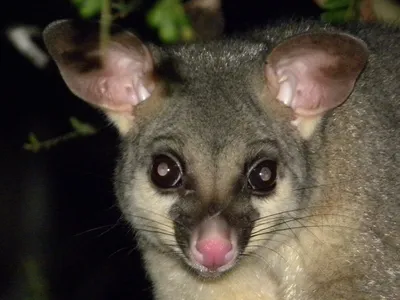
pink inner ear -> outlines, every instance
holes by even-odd
[[[366,63],[368,55],[365,44],[359,40],[346,34],[321,32],[296,36],[282,43],[273,49],[269,57],[265,72],[269,87],[279,101],[292,108],[296,115],[307,117],[317,116],[343,103],[348,97],[352,91],[357,78]]]
[[[341,93],[337,89],[342,90],[340,84],[346,82],[337,82],[324,76],[322,72],[323,68],[327,68],[335,64],[334,59],[320,52],[312,54],[306,54],[302,56],[283,59],[277,64],[275,69],[276,76],[279,86],[278,94],[276,98],[288,106],[292,107],[297,114],[306,115],[317,115],[336,106],[341,104],[345,99]]]
[[[121,56],[121,53],[115,52],[110,54],[105,63],[105,69],[98,74],[97,83],[92,86],[96,89],[92,93],[99,105],[114,110],[122,105],[124,107],[128,105],[134,106],[150,97],[150,87],[146,86],[144,79],[145,75],[145,70],[149,68],[143,64],[147,63],[139,61],[140,58],[128,57]]]
[[[329,78],[328,74],[324,74],[324,70],[335,67],[335,58],[321,52],[316,52],[287,58],[280,60],[276,65],[274,70],[267,70],[267,74],[273,72],[275,73],[275,80],[277,81],[278,91],[276,98],[287,106],[290,106],[298,115],[309,116],[318,115],[326,111],[339,105],[346,100],[354,81],[348,78]]]
[[[151,76],[152,61],[147,50],[143,52],[136,49],[126,49],[118,46],[108,49],[103,57],[103,68],[86,73],[78,73],[67,67],[60,66],[61,73],[70,89],[79,97],[90,103],[109,111],[131,113],[134,106],[147,99],[150,95],[154,87],[154,83],[150,80]]]

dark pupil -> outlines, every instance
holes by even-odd
[[[249,188],[257,192],[266,193],[271,191],[275,188],[276,182],[276,173],[277,165],[275,161],[269,160],[263,160],[254,166],[251,170],[248,176],[248,182]]]
[[[180,183],[181,179],[181,169],[177,161],[166,155],[158,155],[153,159],[153,163],[151,171],[151,178],[154,184],[160,188],[164,189],[177,187]]]

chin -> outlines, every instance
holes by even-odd
[[[185,263],[195,275],[204,279],[212,280],[215,279],[222,277],[234,269],[237,264],[239,259],[237,258],[234,259],[227,264],[216,268],[209,268],[202,265],[196,262],[189,258],[185,258]]]

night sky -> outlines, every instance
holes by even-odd
[[[150,294],[149,285],[146,281],[129,227],[118,221],[120,214],[114,203],[112,174],[117,154],[117,135],[113,128],[109,127],[102,116],[68,91],[53,63],[43,70],[38,69],[18,53],[7,40],[3,30],[10,26],[20,24],[36,25],[42,28],[53,20],[78,17],[68,0],[2,1],[1,16],[1,48],[0,53],[2,102],[0,166],[0,299],[33,300],[61,299],[85,300],[126,299],[147,299]],[[241,31],[284,17],[317,17],[320,12],[311,0],[247,1],[228,0],[223,4],[227,32]],[[67,119],[73,115],[79,119],[94,124],[101,131],[95,136],[78,139],[63,144],[50,150],[33,154],[22,149],[22,145],[26,142],[29,132],[34,132],[42,140],[61,135],[71,130]],[[145,39],[151,39],[153,35],[145,25],[142,10],[122,22],[127,26],[133,28]],[[145,1],[148,8],[152,1]]]

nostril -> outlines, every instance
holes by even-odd
[[[197,228],[193,232],[191,239],[191,256],[193,262],[210,270],[216,270],[221,267],[230,266],[234,261],[237,256],[237,238],[235,232],[224,219],[219,216],[213,216],[215,217],[210,217],[201,222]]]
[[[233,247],[230,241],[225,239],[208,239],[202,240],[197,242],[196,247],[197,251],[202,255],[202,265],[210,269],[216,269],[226,264],[230,261],[230,257],[228,254],[232,251]]]

